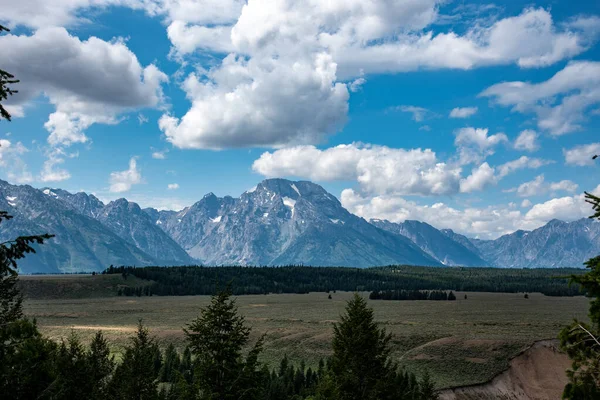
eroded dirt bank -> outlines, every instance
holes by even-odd
[[[444,390],[440,392],[440,400],[555,400],[560,399],[563,389],[567,382],[566,371],[570,364],[568,357],[558,349],[558,341],[554,340],[537,341],[532,346],[516,357],[510,363],[510,367],[487,383],[477,385]]]

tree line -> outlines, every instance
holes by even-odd
[[[452,301],[456,300],[455,294],[451,291],[433,290],[435,291],[411,290],[387,290],[383,291],[374,291],[369,294],[369,299],[374,300],[419,300],[442,301]]]
[[[254,294],[326,292],[335,290],[348,291],[429,290],[440,290],[517,293],[522,292],[540,292],[544,294],[556,296],[572,296],[584,294],[578,285],[569,285],[569,276],[585,272],[575,269],[523,269],[467,268],[450,267],[445,268],[407,266],[392,266],[366,269],[333,267],[284,266],[280,267],[252,267],[230,266],[215,267],[197,266],[165,267],[152,267],[110,266],[102,274],[121,274],[125,277],[132,276],[153,282],[142,289],[134,288],[122,288],[120,295],[131,296],[156,295],[165,296],[192,295],[211,295],[217,282],[230,282],[233,295]]]

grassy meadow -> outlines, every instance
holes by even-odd
[[[550,297],[532,293],[527,300],[522,294],[458,292],[456,301],[368,301],[375,311],[376,320],[394,334],[394,355],[401,364],[417,373],[424,367],[428,367],[439,388],[485,381],[504,369],[511,357],[536,340],[554,338],[562,326],[570,322],[574,317],[586,319],[588,300],[583,297]],[[114,297],[114,288],[122,283],[119,275],[108,276],[74,276],[22,277],[24,291],[28,296],[24,304],[27,315],[36,319],[43,333],[59,341],[74,331],[84,340],[88,340],[99,328],[103,330],[118,357],[121,349],[135,330],[138,320],[142,319],[162,344],[174,343],[180,347],[184,345],[183,327],[198,315],[200,308],[208,303],[210,296],[142,297]],[[237,297],[239,309],[253,329],[254,338],[267,334],[263,361],[274,367],[285,354],[294,362],[304,359],[308,365],[316,365],[319,359],[329,354],[333,322],[337,321],[352,293],[336,292],[329,301],[327,293],[251,295]]]

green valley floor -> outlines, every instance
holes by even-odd
[[[487,293],[458,293],[456,301],[368,301],[375,311],[376,320],[394,334],[394,355],[401,365],[417,373],[427,367],[439,388],[485,382],[505,369],[511,358],[536,340],[555,338],[561,328],[575,318],[586,319],[588,300],[584,297],[550,297],[534,293],[527,299],[521,294]],[[67,337],[74,330],[85,342],[99,329],[104,331],[117,358],[123,345],[133,333],[140,318],[163,345],[173,342],[180,347],[184,346],[183,327],[199,314],[199,309],[209,301],[209,296],[147,297],[121,297],[117,296],[88,298],[82,294],[81,298],[65,298],[26,299],[25,314],[36,319],[43,333],[57,340]],[[338,319],[352,293],[336,292],[330,300],[327,293],[255,295],[238,296],[237,300],[239,309],[253,329],[253,339],[266,333],[266,343],[263,361],[273,366],[277,365],[284,354],[297,364],[303,359],[308,366],[317,364],[319,359],[329,354],[333,323]],[[81,290],[85,295],[85,284]]]

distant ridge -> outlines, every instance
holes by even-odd
[[[376,226],[387,231],[404,236],[412,241],[424,251],[444,265],[451,266],[470,266],[475,267],[488,266],[489,262],[485,261],[479,254],[479,252],[465,245],[452,236],[439,230],[428,224],[420,221],[408,220],[402,223],[393,223],[386,220],[372,219],[370,222]]]
[[[555,220],[531,232],[519,231],[489,241],[471,239],[447,229],[439,230],[428,224],[416,220],[397,223],[381,220],[367,221],[347,211],[337,198],[313,182],[267,179],[237,198],[216,196],[211,192],[194,204],[180,211],[160,211],[150,208],[142,209],[135,203],[120,199],[105,204],[91,194],[70,192],[49,188],[36,189],[28,185],[16,186],[0,180],[0,210],[6,210],[16,218],[0,227],[0,239],[5,240],[18,235],[51,232],[57,237],[21,264],[23,273],[48,273],[100,271],[110,265],[260,265],[302,264],[306,265],[364,267],[399,264],[435,266],[554,267],[581,267],[585,260],[600,253],[600,223],[587,219],[567,223]]]
[[[471,240],[482,256],[493,266],[524,268],[545,267],[583,267],[583,263],[590,258],[600,254],[600,223],[595,220],[586,218],[571,222],[565,222],[554,219],[543,226],[530,232],[520,230],[491,241]]]
[[[245,192],[237,199],[229,197],[219,198],[210,193],[198,202],[178,213],[160,212],[150,209],[145,212],[155,216],[157,224],[179,243],[190,255],[208,264],[217,265],[228,264],[271,265],[298,264],[328,266],[347,266],[364,267],[389,264],[440,265],[440,263],[404,237],[387,232],[348,212],[337,199],[320,186],[306,181],[294,182],[282,179],[268,179],[258,184],[254,190]]]

